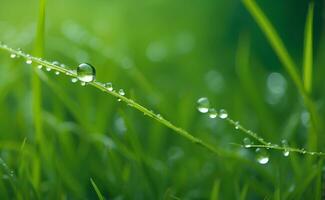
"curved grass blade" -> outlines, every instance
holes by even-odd
[[[313,59],[313,25],[314,7],[314,3],[310,2],[308,9],[308,12],[305,26],[304,51],[303,70],[304,85],[305,89],[308,93],[311,93],[312,85],[312,79]]]
[[[103,196],[95,183],[91,177],[90,179],[91,183],[97,195],[99,200],[105,200],[105,198]]]

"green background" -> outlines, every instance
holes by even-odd
[[[211,119],[197,111],[196,100],[203,96],[209,97],[212,107],[226,109],[232,119],[237,120],[245,127],[254,131],[270,142],[280,144],[282,139],[288,140],[290,146],[308,149],[308,136],[310,132],[308,115],[301,96],[259,27],[240,1],[232,0],[141,0],[92,0],[47,0],[46,5],[46,21],[44,58],[77,67],[80,62],[90,62],[96,69],[98,82],[112,82],[115,89],[123,88],[127,97],[162,115],[174,124],[234,156],[216,155],[186,140],[174,132],[109,95],[89,86],[83,87],[78,83],[73,84],[67,76],[46,72],[48,80],[42,81],[42,114],[43,136],[40,150],[35,141],[32,104],[31,66],[26,64],[23,59],[10,59],[8,52],[0,51],[0,154],[1,162],[0,199],[98,199],[91,182],[92,177],[105,199],[313,199],[320,199],[323,192],[323,158],[291,153],[289,157],[284,157],[281,151],[268,150],[270,161],[264,166],[255,161],[256,151],[238,146],[246,136],[221,119]],[[256,1],[275,27],[295,62],[302,78],[304,34],[308,5],[308,1],[293,1],[268,0]],[[39,6],[36,0],[2,0],[0,8],[0,40],[14,48],[21,48],[28,53],[33,53]],[[313,72],[312,97],[322,124],[324,115],[325,36],[324,31],[324,1],[315,1],[313,44]],[[40,185],[33,184],[33,173],[35,169],[35,160],[39,160]],[[324,150],[323,132],[319,132],[318,151]],[[270,78],[272,73],[277,75],[275,81]]]

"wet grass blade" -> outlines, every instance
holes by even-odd
[[[313,25],[314,7],[314,3],[310,2],[308,9],[308,12],[306,20],[305,29],[304,47],[304,51],[303,70],[304,86],[306,91],[309,93],[311,92],[312,84],[312,78],[313,58]]]

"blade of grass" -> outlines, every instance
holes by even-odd
[[[254,18],[256,22],[260,27],[267,38],[270,44],[279,58],[283,65],[286,69],[292,79],[299,90],[304,94],[304,90],[302,82],[296,69],[296,65],[291,57],[288,52],[284,44],[273,26],[261,9],[255,2],[254,0],[244,0],[241,2],[243,2],[247,9]]]
[[[261,9],[255,2],[254,0],[241,0],[247,9],[253,17],[265,35],[276,54],[293,81],[303,98],[304,103],[310,114],[311,118],[312,129],[311,134],[308,134],[309,138],[308,139],[309,148],[313,150],[317,150],[317,132],[321,132],[322,128],[319,122],[319,116],[317,113],[314,103],[307,93],[305,89],[302,81],[297,70],[296,69],[296,65],[291,57],[288,52],[284,44],[273,26]]]
[[[36,144],[39,149],[38,150],[42,151],[43,137],[42,113],[41,85],[40,80],[37,74],[34,67],[33,69],[32,76],[32,90],[33,106],[32,104],[33,112],[33,117],[35,129],[35,136]],[[39,0],[39,12],[38,21],[35,40],[34,51],[35,55],[40,56],[38,57],[43,57],[44,45],[44,38],[45,16],[45,7],[46,3],[45,0]],[[32,181],[34,186],[37,191],[40,184],[41,175],[40,158],[36,157],[34,161],[33,168],[33,176]]]
[[[309,93],[311,93],[312,85],[312,78],[313,58],[313,41],[312,43],[313,37],[313,23],[314,7],[314,3],[312,2],[311,1],[308,8],[308,12],[305,27],[304,49],[303,71],[304,84],[305,90]]]
[[[214,182],[210,197],[210,200],[218,200],[219,198],[220,184],[220,180],[216,179],[218,180],[214,180],[216,181]]]
[[[91,183],[97,195],[99,200],[104,200],[104,198],[100,191],[95,183],[91,177],[90,179]]]

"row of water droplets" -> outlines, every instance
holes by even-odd
[[[228,113],[225,109],[221,109],[218,111],[214,108],[210,107],[210,103],[209,99],[205,97],[202,97],[197,100],[197,108],[199,112],[208,114],[209,118],[213,119],[217,117],[221,119],[229,121],[233,126],[234,124],[235,129],[240,129],[257,140],[262,143],[261,147],[257,147],[255,151],[256,151],[256,159],[258,163],[263,164],[267,164],[269,161],[269,154],[266,149],[279,147],[278,145],[265,142],[263,138],[258,137],[256,133],[253,132],[242,127],[238,121],[234,121],[230,119]],[[288,155],[289,157],[290,151],[288,147],[288,143],[286,140],[282,140],[282,144],[283,154],[286,158]],[[253,142],[247,137],[246,136],[243,140],[243,147],[248,148],[250,148],[255,147]],[[264,147],[263,145],[265,145],[265,149]]]
[[[0,48],[4,49],[10,52],[10,58],[14,58],[12,59],[23,57],[26,64],[30,65],[34,62],[38,64],[37,67],[40,70],[44,68],[47,72],[54,71],[56,75],[60,75],[61,72],[69,76],[72,76],[71,81],[72,83],[76,83],[79,81],[82,86],[85,86],[86,84],[94,82],[95,85],[99,86],[99,88],[112,94],[117,97],[119,102],[122,101],[122,97],[126,94],[123,89],[119,89],[115,91],[111,82],[103,83],[96,81],[96,69],[91,64],[87,63],[83,63],[79,64],[76,70],[72,70],[67,67],[63,64],[61,64],[57,61],[50,62],[45,60],[41,58],[37,58],[25,53],[20,49],[15,49],[11,48],[4,44],[0,42]],[[151,110],[148,110],[136,103],[131,99],[124,98],[124,101],[130,106],[135,107],[146,115],[150,116],[161,121],[161,120],[167,121],[163,118],[161,114],[157,114]],[[169,125],[170,127],[170,122]]]
[[[88,83],[92,82],[95,80],[96,76],[96,71],[94,67],[90,64],[88,63],[83,63],[79,64],[76,70],[71,70],[67,68],[64,64],[61,64],[57,61],[49,62],[41,58],[37,58],[33,57],[30,55],[25,53],[20,49],[15,50],[0,42],[0,46],[4,49],[9,50],[10,54],[10,58],[14,59],[17,58],[24,57],[25,59],[25,63],[29,65],[33,63],[33,61],[37,61],[35,62],[38,63],[37,68],[39,69],[43,69],[45,65],[45,70],[49,72],[53,69],[55,74],[56,75],[60,75],[61,72],[65,73],[66,75],[73,76],[73,78],[71,78],[71,82],[74,83],[80,81],[81,85],[84,86]],[[109,83],[104,83],[103,85],[107,90],[111,92],[114,91],[113,86],[111,82],[107,82]],[[119,95],[123,96],[125,95],[125,91],[123,89],[119,89],[118,92]],[[118,99],[119,102],[122,99]]]

